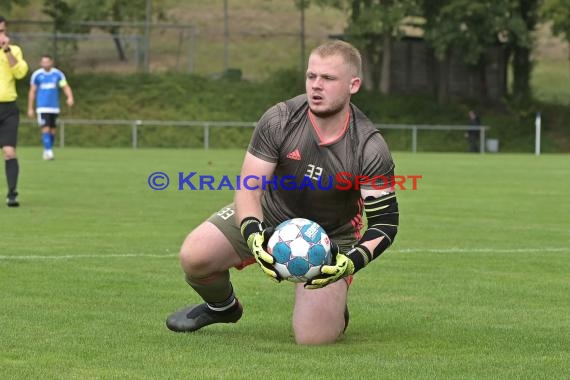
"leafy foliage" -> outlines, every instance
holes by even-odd
[[[552,21],[552,29],[554,33],[565,37],[568,42],[570,42],[570,0],[546,0],[542,12],[543,19]]]
[[[43,13],[47,15],[55,22],[56,30],[63,32],[77,32],[88,33],[94,26],[78,25],[78,22],[94,21],[101,22],[110,21],[109,25],[104,25],[96,26],[112,35],[117,49],[118,55],[120,60],[125,60],[126,58],[122,43],[118,36],[122,29],[120,24],[112,24],[111,22],[122,22],[126,21],[135,22],[142,22],[146,17],[146,6],[147,0],[112,0],[92,1],[70,0],[44,0]],[[160,19],[164,19],[164,0],[153,0],[151,9],[154,16]]]
[[[72,4],[76,10],[76,14],[80,20],[115,21],[144,21],[146,14],[146,4],[147,0],[108,0],[96,1],[66,0]],[[164,18],[164,0],[152,0],[152,12],[154,16],[160,19]]]
[[[5,10],[11,10],[12,6],[15,5],[27,5],[29,2],[29,0],[0,0],[0,9]],[[1,14],[4,16],[6,15]]]
[[[366,0],[314,0],[315,4],[334,7],[344,10],[348,16],[348,26],[344,32],[352,43],[361,49],[363,57],[364,70],[368,72],[364,75],[365,83],[369,82],[368,88],[375,89],[382,86],[382,82],[389,81],[387,73],[381,72],[382,65],[388,64],[382,60],[390,61],[391,39],[401,37],[405,18],[418,12],[418,4],[416,0],[403,0],[399,1],[391,0],[378,1]]]
[[[530,75],[532,68],[530,57],[530,50],[532,46],[532,33],[538,20],[538,10],[543,0],[483,0],[479,1],[461,0],[404,0],[400,1],[344,0],[313,0],[317,5],[337,7],[347,11],[349,24],[347,34],[354,37],[367,61],[374,67],[379,68],[383,53],[388,53],[388,46],[382,36],[399,37],[403,21],[409,16],[418,16],[426,21],[423,27],[424,37],[433,50],[436,58],[444,63],[451,51],[460,56],[467,65],[482,65],[486,51],[500,42],[504,44],[508,55],[513,54],[514,92],[519,98],[530,99]],[[544,14],[557,14],[556,31],[568,33],[569,0],[550,0],[552,10]],[[444,81],[439,83],[440,91],[447,86]],[[372,71],[372,76],[377,77],[379,73]],[[445,67],[441,67],[440,72],[444,73]]]
[[[271,79],[261,83],[244,81],[217,80],[188,75],[165,74],[155,75],[92,75],[69,75],[68,79],[74,90],[77,103],[73,111],[73,118],[84,119],[171,120],[256,121],[270,107],[278,102],[303,93],[302,73],[286,71],[273,74]],[[561,136],[555,141],[546,141],[544,148],[553,151],[570,151],[570,145],[564,145],[564,141],[570,141],[570,132],[566,127],[570,118],[570,108],[563,106],[549,106],[537,104],[521,108],[516,104],[493,105],[471,100],[464,103],[451,102],[446,105],[439,105],[433,97],[411,96],[383,96],[377,92],[361,90],[353,99],[354,103],[376,123],[411,124],[440,124],[465,125],[467,121],[467,110],[474,107],[481,111],[484,125],[492,126],[488,136],[501,139],[501,151],[532,151],[534,111],[542,110],[544,115],[545,133]],[[68,146],[130,146],[130,127],[96,126],[92,127],[65,125]],[[140,128],[139,142],[142,147],[201,147],[203,140],[202,128],[184,127],[159,127],[145,126]],[[251,133],[249,128],[218,128],[211,128],[210,139],[211,147],[246,147]],[[465,142],[461,134],[427,132],[421,136],[421,146],[427,150],[463,151]],[[22,145],[35,145],[39,143],[36,122],[23,117],[19,140]],[[393,148],[397,150],[409,150],[411,143],[409,131],[383,131]],[[26,94],[28,85],[25,81],[18,81],[18,94]],[[19,96],[20,106],[25,109],[25,96]],[[63,109],[62,119],[67,119],[71,116]]]
[[[498,42],[498,35],[506,29],[508,6],[507,1],[500,1],[490,0],[474,2],[466,0],[455,0],[443,5],[435,15],[426,25],[426,38],[433,47],[438,58],[442,60],[449,50],[453,49],[459,53],[467,64],[475,65],[485,53],[488,47]],[[489,14],[497,15],[489,18]]]

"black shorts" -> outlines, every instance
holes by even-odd
[[[58,116],[58,114],[54,113],[42,113],[38,114],[38,126],[43,127],[56,128],[56,124]]]
[[[0,102],[0,147],[9,146],[15,147],[17,144],[18,133],[19,117],[19,110],[16,102]]]

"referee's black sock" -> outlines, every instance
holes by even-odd
[[[17,158],[12,158],[14,159],[9,159],[5,161],[5,170],[9,192],[11,194],[15,192],[16,190],[19,172],[19,166]]]

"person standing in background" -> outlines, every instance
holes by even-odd
[[[473,110],[469,110],[469,124],[473,127],[467,131],[465,135],[468,141],[468,151],[474,153],[478,153],[480,150],[479,144],[480,136],[480,130],[479,128],[481,124],[480,116]]]

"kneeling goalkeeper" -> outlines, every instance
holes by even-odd
[[[241,318],[243,310],[230,281],[229,267],[241,268],[256,261],[265,274],[277,281],[281,281],[273,266],[274,258],[265,250],[272,226],[296,217],[302,217],[320,223],[335,244],[333,264],[321,267],[321,275],[305,284],[296,284],[293,323],[295,341],[300,344],[325,344],[334,342],[345,330],[348,322],[347,293],[352,276],[370,263],[392,244],[396,236],[399,218],[398,205],[395,193],[367,184],[358,189],[340,190],[333,186],[328,190],[316,186],[320,178],[334,178],[337,173],[350,173],[353,178],[359,176],[392,178],[394,166],[387,144],[372,123],[349,99],[360,89],[361,58],[358,50],[346,42],[332,41],[318,47],[310,54],[306,76],[306,93],[277,104],[265,113],[256,127],[242,166],[241,179],[251,175],[261,179],[257,182],[248,181],[249,188],[259,187],[255,190],[236,190],[234,202],[213,215],[189,234],[181,247],[180,258],[186,281],[202,299],[203,303],[191,305],[170,315],[166,322],[168,328],[177,332],[192,332],[213,323],[235,323]],[[274,175],[280,177],[289,176],[299,183],[309,180],[314,182],[316,190],[306,187],[290,191],[270,185],[264,191],[261,178],[270,178]],[[368,228],[361,236],[363,210],[367,216]]]

